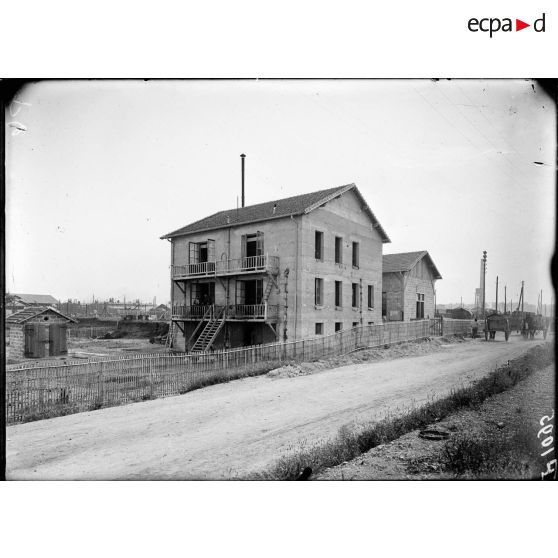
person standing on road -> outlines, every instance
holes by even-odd
[[[475,339],[476,339],[478,331],[478,321],[476,317],[475,318],[472,328],[472,338]]]

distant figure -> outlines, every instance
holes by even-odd
[[[194,306],[196,306],[200,304],[200,302],[198,298],[196,298],[198,297],[194,298],[193,303]]]
[[[472,338],[475,339],[476,339],[478,331],[478,321],[476,317],[472,328]]]

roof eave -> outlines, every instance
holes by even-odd
[[[257,223],[281,219],[289,219],[292,217],[302,215],[302,212],[293,212],[293,213],[286,215],[273,216],[257,219],[227,224],[215,227],[211,227],[188,232],[178,233],[170,233],[159,238],[162,239],[170,239],[182,236],[190,236],[202,233],[221,229],[230,228],[247,225],[248,224]]]

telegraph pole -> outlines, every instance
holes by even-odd
[[[507,312],[507,285],[505,285],[505,295],[504,310],[504,314],[508,313]]]
[[[487,256],[487,252],[483,250],[483,256],[482,260],[483,264],[483,279],[482,290],[483,288],[482,297],[482,313],[483,319],[485,316],[485,288],[486,270]]]
[[[496,282],[496,313],[498,313],[498,277],[497,275]]]

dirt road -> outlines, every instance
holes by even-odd
[[[255,377],[209,387],[179,396],[7,427],[7,477],[13,479],[214,479],[232,478],[265,468],[282,455],[300,444],[333,437],[343,424],[365,422],[383,417],[386,413],[444,395],[452,388],[478,378],[543,341],[525,341],[513,335],[508,343],[501,340],[486,342],[478,340],[444,347],[442,352],[381,362],[352,365],[292,378]]]

